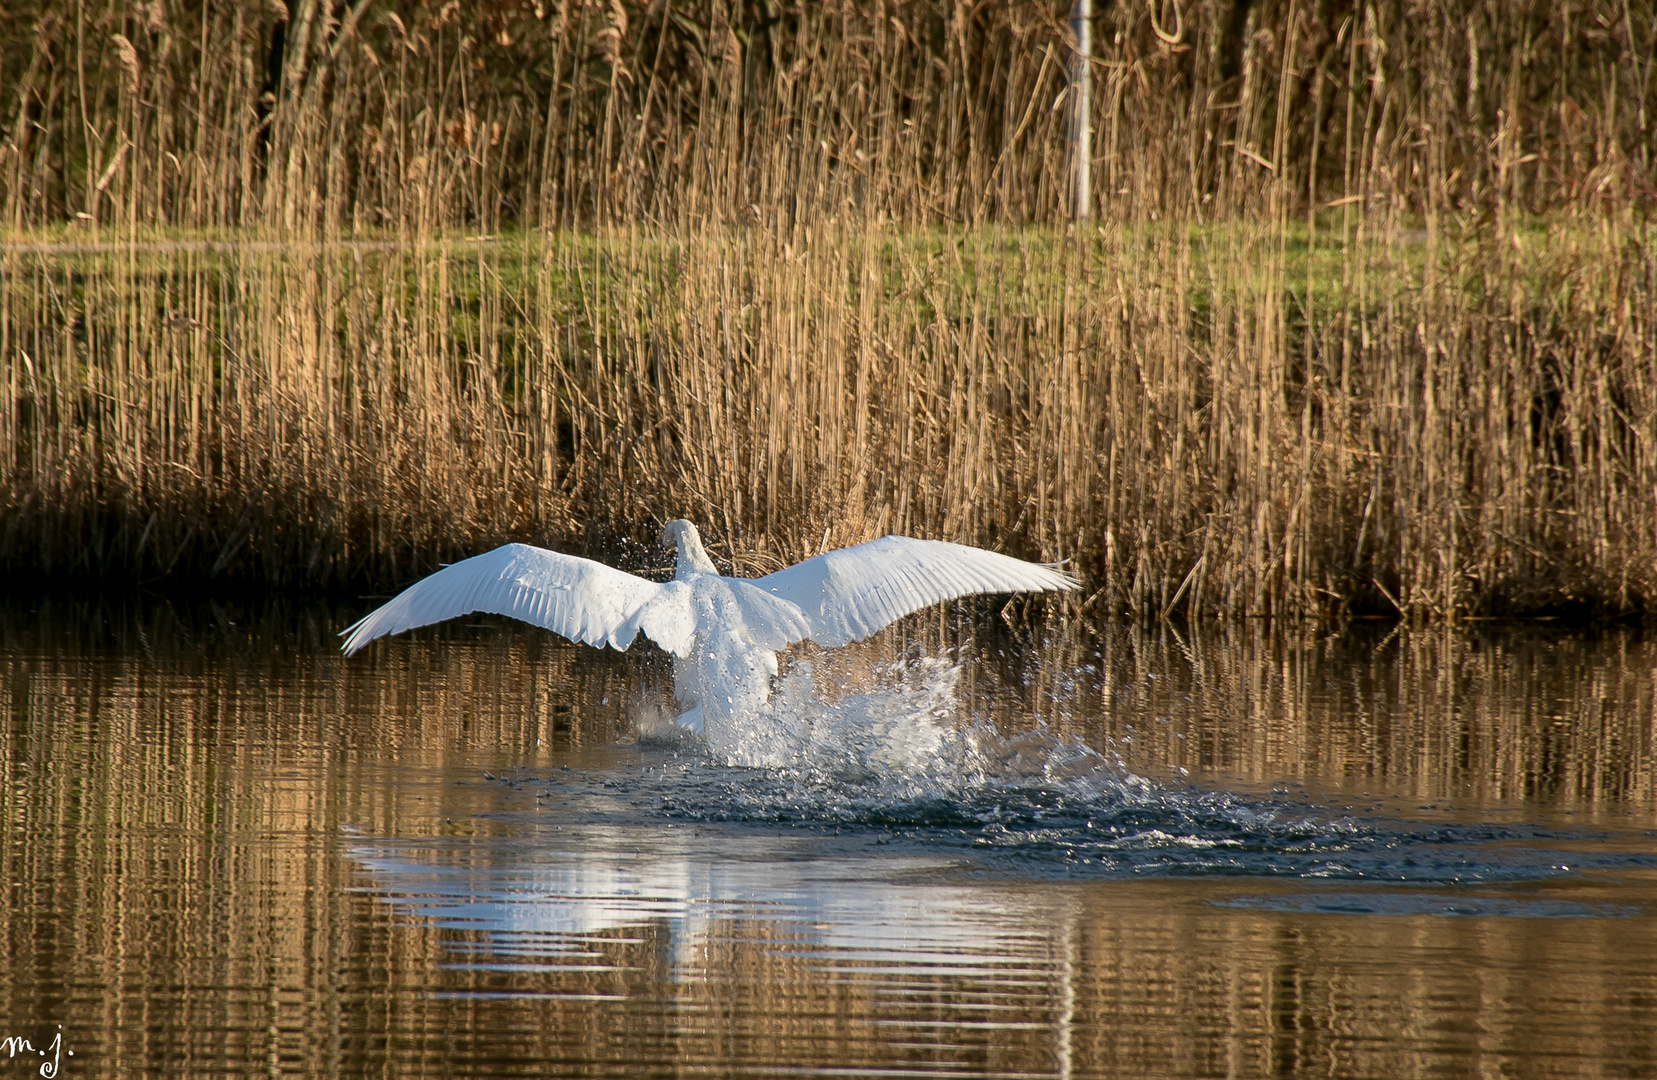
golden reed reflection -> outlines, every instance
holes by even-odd
[[[667,674],[661,660],[569,648],[512,628],[439,630],[346,664],[333,653],[345,612],[44,606],[0,609],[0,697],[9,717],[0,764],[8,901],[0,915],[0,1011],[19,1035],[43,1035],[62,1022],[76,1075],[362,1074],[412,1076],[519,1074],[525,1069],[627,1075],[825,1068],[1086,1076],[1590,1075],[1657,1071],[1657,924],[1648,905],[1619,918],[1528,919],[1314,914],[1215,906],[1240,886],[1220,879],[1008,882],[954,892],[969,936],[930,951],[924,919],[880,956],[856,952],[812,924],[751,907],[707,919],[694,937],[668,917],[623,918],[575,937],[494,934],[424,918],[382,898],[386,888],[350,856],[355,836],[419,837],[483,851],[534,798],[483,778],[484,770],[602,767]],[[1652,829],[1656,655],[1639,636],[1289,635],[1252,627],[1176,633],[1167,628],[1076,631],[1043,645],[980,637],[959,693],[1011,724],[1035,716],[1100,744],[1107,741],[1147,775],[1176,766],[1268,784],[1295,779],[1484,808],[1516,800],[1631,814]],[[1012,679],[1015,646],[1047,662]]]
[[[1159,774],[1170,767],[1264,783],[1295,782],[1337,786],[1412,799],[1458,800],[1477,805],[1526,800],[1555,807],[1648,811],[1657,804],[1657,644],[1635,630],[1613,630],[1587,636],[1514,628],[1479,634],[1445,628],[1399,633],[1357,628],[1334,634],[1305,634],[1253,624],[1164,626],[1124,627],[1069,643],[1078,665],[1097,654],[1096,705],[1059,710],[1077,733],[1112,746],[1130,763]],[[1051,684],[1067,667],[1059,663],[1042,671]],[[1066,694],[1053,687],[1047,696],[1064,701]]]

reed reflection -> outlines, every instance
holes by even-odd
[[[1233,917],[1209,902],[1225,891],[1206,883],[1029,887],[962,886],[911,860],[815,858],[789,844],[783,858],[720,862],[679,855],[658,834],[562,836],[576,851],[552,855],[522,839],[355,849],[378,894],[448,956],[446,994],[518,1000],[517,1008],[585,1008],[591,1001],[631,1002],[657,1021],[666,1013],[683,1063],[723,1054],[729,1063],[772,1069],[807,1058],[826,1036],[859,1067],[879,1064],[881,1039],[930,1051],[925,1063],[939,1072],[973,1063],[1053,1075],[1410,1075],[1485,1056],[1549,1073],[1583,1060],[1657,1062],[1642,965],[1657,959],[1657,926],[1644,919]]]
[[[642,813],[628,798],[635,715],[666,689],[661,659],[570,648],[504,626],[439,630],[344,666],[334,656],[336,611],[0,606],[0,697],[8,716],[0,762],[8,903],[0,913],[0,1008],[15,1026],[59,1024],[81,1073],[503,1075],[534,1068],[620,1075],[828,1068],[1052,1075],[1410,1075],[1494,1070],[1535,1075],[1637,1075],[1657,1070],[1657,873],[1635,860],[1614,874],[1571,875],[1490,892],[1518,915],[1331,910],[1327,895],[1364,896],[1366,885],[1204,877],[1160,880],[975,877],[953,855],[926,855],[864,829],[799,831],[766,822],[689,824]],[[1184,767],[1214,786],[1294,782],[1409,799],[1451,799],[1473,816],[1579,809],[1628,826],[1606,842],[1649,849],[1653,815],[1653,646],[1640,636],[1289,635],[1256,629],[1196,634],[1105,627],[1038,642],[999,630],[966,643],[961,719],[989,716],[1009,731],[1037,722],[1117,752],[1147,777]],[[593,793],[577,817],[545,809],[563,777],[583,777]],[[884,643],[893,651],[960,643],[930,623]]]
[[[1089,639],[1098,656],[1099,707],[1076,710],[1088,735],[1109,740],[1129,763],[1156,773],[1171,768],[1259,783],[1299,782],[1412,799],[1453,800],[1480,807],[1522,802],[1555,808],[1648,813],[1657,800],[1657,646],[1637,631],[1614,631],[1588,636],[1510,628],[1485,634],[1438,629],[1407,633],[1356,628],[1328,636],[1269,630],[1263,626],[1178,628],[1166,625],[1156,630],[1125,628]]]

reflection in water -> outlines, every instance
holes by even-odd
[[[1104,635],[1100,640],[1103,707],[1087,712],[1088,731],[1107,734],[1129,762],[1151,769],[1186,768],[1212,776],[1266,783],[1299,782],[1410,799],[1463,800],[1471,807],[1529,800],[1557,810],[1624,810],[1657,803],[1657,651],[1650,641],[1626,632],[1583,638],[1513,628],[1481,636],[1440,629],[1407,634],[1358,634],[1301,638],[1252,625],[1224,632]]]
[[[889,1070],[930,1075],[1649,1075],[1657,1072],[1657,648],[1638,636],[1400,634],[1076,629],[1039,642],[1000,626],[962,643],[946,623],[921,624],[843,656],[805,657],[829,730],[877,697],[929,691],[925,666],[886,662],[964,648],[939,736],[975,751],[965,772],[893,771],[890,753],[850,753],[843,737],[807,739],[811,759],[782,770],[718,770],[687,749],[631,742],[668,694],[662,655],[596,653],[509,626],[441,628],[343,665],[333,650],[344,611],[64,607],[0,609],[0,698],[10,717],[0,761],[6,846],[0,1005],[11,1032],[43,1043],[63,1023],[66,1074],[667,1075]],[[1331,859],[1358,873],[1320,875]]]
[[[674,943],[674,970],[680,979],[699,967],[699,957],[731,919],[755,920],[783,929],[790,947],[830,952],[845,961],[993,969],[1012,961],[1016,946],[1036,936],[1031,923],[1052,913],[1027,891],[941,884],[931,878],[949,863],[923,858],[880,859],[875,879],[868,856],[820,857],[795,849],[784,860],[726,850],[724,859],[688,858],[663,849],[653,830],[603,828],[578,831],[579,854],[552,859],[525,842],[503,843],[485,852],[470,847],[462,864],[416,860],[395,847],[357,846],[350,853],[369,873],[373,891],[443,928],[473,931],[493,950],[516,956],[557,955],[579,948],[591,935],[659,924]],[[455,856],[439,846],[427,856]]]

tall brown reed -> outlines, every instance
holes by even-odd
[[[38,5],[0,61],[11,103],[0,128],[0,204],[14,240],[0,255],[4,517],[0,556],[9,567],[146,577],[200,575],[289,583],[391,582],[508,536],[579,543],[681,512],[701,519],[745,570],[888,530],[946,536],[1079,561],[1099,607],[1148,613],[1473,615],[1550,610],[1638,612],[1657,594],[1657,357],[1651,241],[1654,16],[1623,5],[1201,3],[1112,8],[1095,31],[1096,226],[1066,226],[1066,29],[1056,6],[616,4],[227,7],[199,11],[159,0],[144,7]]]

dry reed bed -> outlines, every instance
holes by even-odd
[[[390,583],[509,536],[590,547],[672,514],[699,518],[744,571],[890,530],[954,538],[1077,562],[1100,609],[1244,615],[1398,611],[1412,617],[1644,610],[1657,592],[1657,268],[1651,248],[1651,15],[1568,4],[1506,16],[1477,4],[1371,5],[1348,19],[1297,3],[1251,7],[1239,31],[1232,3],[1184,4],[1176,29],[1115,6],[1097,30],[1095,220],[1066,228],[1066,30],[1046,7],[807,6],[761,23],[713,4],[519,12],[416,7],[401,14],[296,3],[272,51],[276,15],[237,8],[192,15],[161,2],[123,18],[113,6],[70,23],[42,4],[32,47],[6,55],[19,107],[0,137],[0,205],[17,243],[0,255],[0,435],[17,451],[1,465],[0,559],[10,568],[147,579],[206,576],[285,584]]]

